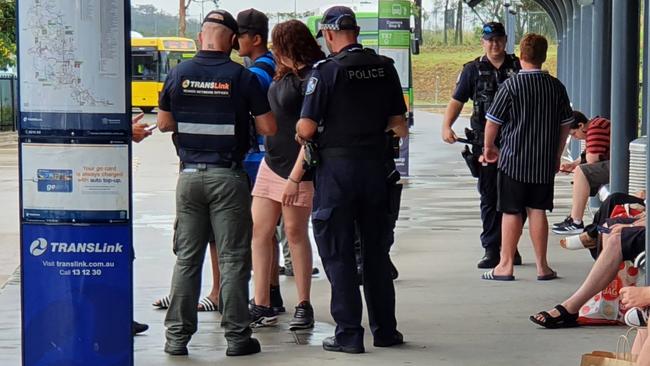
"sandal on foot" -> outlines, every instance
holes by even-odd
[[[552,317],[547,311],[543,311],[535,315],[529,317],[530,320],[536,324],[549,329],[567,328],[578,327],[579,325],[577,321],[578,317],[578,313],[570,314],[564,306],[560,304],[553,307],[561,314],[557,317]],[[536,318],[536,315],[541,315],[544,320],[542,321]]]
[[[515,277],[512,275],[496,275],[494,274],[494,270],[493,269],[487,272],[486,272],[481,275],[481,279],[485,280],[502,281],[514,281]]]
[[[168,309],[170,304],[170,297],[167,295],[155,301],[152,305],[153,306],[159,309]]]
[[[205,297],[200,300],[198,305],[197,307],[197,311],[204,312],[210,312],[219,311],[219,309],[217,305],[209,298]]]
[[[558,278],[557,274],[555,271],[551,271],[551,273],[543,275],[538,275],[537,278],[538,281],[546,281],[553,280]]]

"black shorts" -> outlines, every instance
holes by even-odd
[[[542,184],[525,183],[514,180],[501,171],[499,171],[497,180],[498,188],[498,194],[497,211],[510,214],[526,213],[526,208],[553,211],[554,187],[554,183]]]
[[[645,251],[645,227],[641,226],[636,226],[634,227],[630,227],[624,228],[621,232],[621,245],[623,260],[634,261],[639,254]]]

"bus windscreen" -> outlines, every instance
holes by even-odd
[[[158,73],[158,51],[132,51],[132,80],[149,81],[159,81]]]
[[[194,55],[193,53],[189,53],[186,51],[182,52],[178,51],[161,51],[161,59],[160,66],[161,64],[160,80],[164,81],[169,71],[177,65],[182,61],[192,58]]]

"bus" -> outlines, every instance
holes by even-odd
[[[139,108],[146,113],[150,113],[158,104],[158,97],[169,70],[182,61],[193,57],[197,51],[195,42],[191,39],[176,37],[143,37],[131,39],[132,69],[132,106]]]
[[[414,125],[413,102],[413,88],[411,55],[419,53],[418,43],[412,36],[411,24],[411,0],[361,0],[348,5],[355,11],[357,23],[360,28],[359,41],[364,47],[373,49],[378,53],[392,58],[400,79],[404,97],[408,110],[408,118],[409,126]],[[398,171],[404,176],[408,176],[409,154],[408,139],[401,139],[400,144],[400,158],[396,159]],[[323,15],[315,15],[307,18],[305,22],[312,33],[316,35]],[[325,53],[329,53],[322,38],[318,40]],[[320,8],[318,14],[322,14],[329,6]]]

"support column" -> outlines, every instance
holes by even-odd
[[[572,74],[573,68],[573,28],[572,26],[573,22],[570,18],[568,22],[569,26],[566,32],[566,36],[565,49],[566,53],[565,58],[565,71],[566,79],[564,82],[568,94],[570,99],[571,99],[573,92]]]
[[[643,110],[646,112],[641,123],[645,127],[645,131],[650,131],[650,116],[647,112],[648,107],[650,107],[650,93],[648,93],[649,88],[647,80],[645,77],[647,76],[646,70],[650,61],[650,57],[647,52],[643,52],[643,67],[645,75],[643,81],[645,93],[642,100],[643,104]],[[648,19],[648,13],[650,13],[650,0],[644,0],[643,6],[645,9],[644,13],[643,40],[643,49],[647,51],[650,46],[650,38],[647,33],[650,32],[650,19]],[[645,154],[646,167],[645,176],[645,191],[650,193],[650,150],[646,144]],[[645,235],[645,252],[650,254],[650,235]],[[650,271],[647,270],[648,266],[646,264],[645,279],[645,283],[647,287],[650,282]],[[646,216],[646,227],[650,227],[650,216]]]
[[[649,50],[647,46],[643,46],[642,71],[642,112],[641,135],[647,135],[648,127],[645,122],[648,118],[649,107],[647,102],[650,92],[650,84],[647,79],[650,75],[650,71],[648,67],[649,54]],[[644,1],[644,21],[643,28],[644,40],[644,45],[648,44],[650,36],[648,33],[650,22],[650,9],[647,1]]]
[[[573,58],[571,67],[572,89],[572,93],[569,95],[574,109],[581,109],[580,100],[580,95],[581,91],[580,86],[580,71],[583,66],[581,60],[580,48],[581,42],[581,16],[580,7],[575,8],[573,23],[573,43],[572,48]]]
[[[611,96],[611,118],[612,122],[611,135],[611,153],[610,184],[612,192],[628,192],[629,162],[629,143],[635,138],[638,120],[639,92],[639,48],[640,34],[639,0],[614,0],[612,10],[612,43],[618,45],[617,51],[612,53],[612,74],[617,76],[612,79]]]
[[[591,95],[591,116],[600,116],[606,118],[611,118],[611,84],[612,74],[611,70],[612,52],[611,44],[612,40],[611,31],[612,13],[612,0],[595,0],[593,8],[592,35],[591,79],[592,80]]]
[[[592,65],[591,61],[592,45],[592,25],[593,5],[589,4],[581,7],[581,26],[580,63],[580,90],[581,92],[579,97],[580,103],[580,110],[587,115],[589,115],[591,110],[591,96],[590,92],[592,83],[591,80],[591,69]]]

